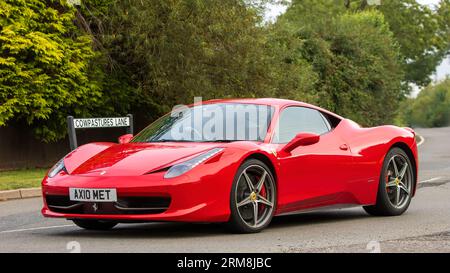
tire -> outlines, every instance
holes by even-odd
[[[275,180],[273,175],[269,168],[261,160],[251,159],[244,162],[239,168],[236,174],[232,185],[232,189],[230,195],[230,208],[231,212],[230,219],[228,223],[229,228],[234,232],[239,233],[258,233],[269,225],[273,217],[276,208],[277,200],[277,192]],[[249,178],[252,184],[249,184],[247,178]],[[254,218],[255,212],[257,216]]]
[[[364,209],[368,214],[376,216],[397,216],[403,214],[409,207],[415,182],[415,176],[411,162],[404,150],[397,148],[392,148],[387,154],[384,160],[380,177],[376,204],[371,206],[365,206]],[[402,177],[403,168],[406,168]]]
[[[105,221],[77,219],[75,220],[71,220],[75,223],[73,224],[77,225],[77,226],[87,230],[109,230],[116,226],[118,224],[115,222]]]

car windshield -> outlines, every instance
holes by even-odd
[[[274,110],[272,106],[252,104],[226,103],[220,103],[216,104],[207,104],[190,107],[185,106],[176,108],[170,113],[162,117],[154,122],[135,136],[131,142],[222,142],[245,141],[263,141],[267,133],[268,128],[272,118]]]

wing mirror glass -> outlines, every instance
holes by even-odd
[[[133,136],[133,134],[127,134],[120,136],[118,139],[119,144],[124,144],[128,143],[132,140]]]
[[[312,145],[320,141],[320,135],[311,133],[298,133],[289,143],[288,142],[282,150],[288,153],[289,153],[296,148],[300,146],[307,146]]]

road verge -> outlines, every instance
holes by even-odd
[[[425,141],[425,138],[420,135],[417,134],[416,137],[418,140],[417,146],[418,146],[422,145]]]
[[[38,197],[42,196],[42,192],[41,188],[24,188],[26,189],[22,189],[10,190],[0,191],[0,201],[4,201],[18,199],[30,198],[34,197]]]

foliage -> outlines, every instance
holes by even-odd
[[[93,34],[106,50],[109,58],[107,69],[115,79],[120,75],[122,79],[118,82],[125,83],[136,91],[136,97],[133,103],[133,111],[145,119],[152,119],[164,112],[169,111],[173,105],[183,103],[192,103],[194,96],[201,96],[205,99],[224,97],[248,97],[269,96],[273,94],[270,60],[265,51],[265,43],[266,39],[259,15],[255,10],[245,5],[243,1],[234,0],[220,1],[181,0],[168,1],[162,0],[142,1],[124,0],[112,4],[103,20],[90,28],[100,30]]]
[[[191,103],[194,96],[201,96],[205,99],[233,97],[280,97],[315,103],[365,125],[374,125],[396,122],[396,113],[409,89],[409,83],[426,85],[436,66],[449,51],[450,0],[443,0],[435,10],[419,5],[413,0],[383,0],[381,7],[368,6],[366,0],[293,0],[286,13],[274,23],[265,23],[262,15],[265,4],[284,0],[231,0],[215,1],[191,0],[81,0],[82,6],[72,7],[63,0],[0,0],[0,126],[25,122],[34,129],[37,136],[47,141],[53,141],[65,136],[65,117],[69,114],[81,117],[133,113],[141,126],[170,110],[173,105]]]
[[[434,73],[437,66],[448,55],[450,48],[450,0],[441,0],[438,6],[434,9],[428,6],[419,4],[416,0],[382,0],[381,5],[375,6],[369,6],[367,0],[293,0],[287,12],[290,18],[294,17],[298,21],[307,24],[314,22],[323,25],[330,24],[334,18],[338,17],[347,12],[359,12],[365,10],[377,10],[382,13],[400,48],[403,69],[405,72],[404,80],[409,83],[413,83],[421,86],[425,86],[430,83],[430,76]],[[326,33],[326,27],[321,30]]]
[[[419,4],[416,0],[383,0],[382,3],[378,8],[384,15],[400,46],[401,51],[403,58],[403,64],[405,72],[405,80],[420,86],[427,86],[431,81],[430,77],[435,71],[437,67],[449,52],[450,46],[450,34],[449,30],[450,16],[449,10],[450,4],[449,0],[442,0],[438,8],[434,10],[428,6]]]
[[[269,67],[272,78],[272,87],[274,90],[274,95],[279,98],[283,98],[303,101],[313,103],[319,102],[316,89],[316,85],[318,80],[318,74],[313,69],[313,65],[306,60],[301,53],[301,49],[305,46],[305,40],[294,34],[293,29],[290,29],[288,25],[282,25],[277,24],[269,27],[268,32],[268,39],[266,44],[267,54],[270,58],[271,62]]]
[[[0,0],[0,125],[4,125],[12,120],[24,120],[35,128],[37,134],[48,140],[54,140],[64,135],[64,121],[67,113],[73,113],[79,115],[88,114],[91,110],[91,106],[99,102],[102,96],[101,88],[97,82],[90,77],[89,70],[89,60],[96,56],[92,49],[90,36],[80,34],[73,23],[75,10],[64,2],[53,0]]]
[[[312,1],[298,1],[293,3],[292,7],[282,16],[277,24],[281,28],[289,28],[294,36],[303,41],[303,45],[296,50],[297,54],[311,64],[319,79],[315,85],[316,98],[314,102],[337,113],[350,118],[364,125],[374,125],[393,122],[399,103],[404,96],[405,90],[401,83],[403,76],[400,61],[399,51],[394,38],[387,25],[382,14],[376,11],[350,12],[336,13],[332,8],[340,8],[328,0],[312,5]]]
[[[450,77],[442,82],[435,85],[430,85],[423,89],[415,99],[409,99],[405,105],[405,109],[403,113],[403,118],[408,126],[431,127],[441,127],[450,125]]]

